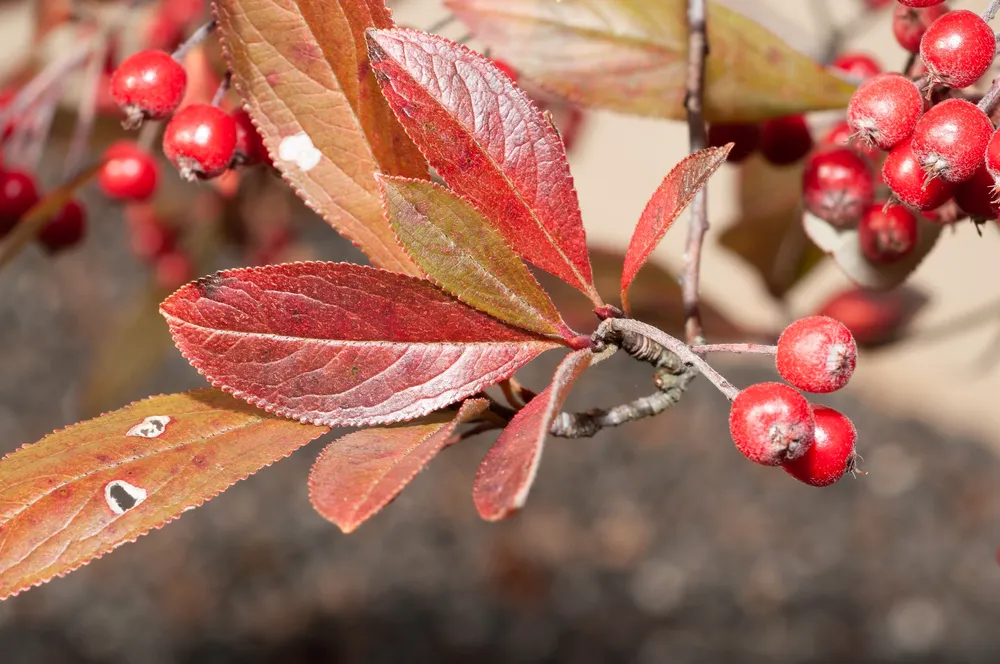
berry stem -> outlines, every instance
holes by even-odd
[[[172,57],[179,62],[182,62],[184,58],[190,50],[203,42],[209,35],[213,33],[218,26],[218,21],[214,19],[201,26],[184,42],[173,52]]]
[[[34,105],[67,76],[85,63],[90,55],[94,47],[93,43],[88,42],[82,46],[53,61],[27,83],[21,89],[8,106],[0,112],[0,132],[5,131],[12,121]]]
[[[231,86],[232,76],[232,71],[227,70],[222,79],[213,97],[211,104],[217,107],[221,106],[222,103]]]
[[[79,101],[77,113],[77,119],[67,152],[63,174],[66,178],[79,169],[87,155],[87,150],[93,130],[104,65],[110,48],[109,42],[105,42],[102,48],[95,50],[85,72],[83,89]]]
[[[739,354],[761,354],[774,355],[777,351],[777,346],[773,345],[769,345],[748,343],[735,343],[733,344],[709,344],[691,347],[692,351],[700,355],[708,353],[719,352]]]
[[[992,0],[987,8],[981,15],[984,21],[989,22],[993,20],[1000,9],[1000,0]]]
[[[707,135],[703,113],[703,93],[705,77],[705,62],[708,51],[706,24],[706,0],[687,0],[688,40],[688,64],[685,102],[689,135],[690,153],[706,148]],[[709,226],[707,208],[707,187],[702,187],[691,202],[689,233],[685,253],[682,280],[682,291],[685,316],[685,334],[689,343],[703,343],[703,330],[700,313],[700,269],[703,244]]]
[[[979,101],[977,105],[983,112],[990,116],[996,108],[998,103],[1000,103],[1000,76],[994,78],[988,90]]]

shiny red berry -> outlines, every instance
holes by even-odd
[[[220,175],[228,168],[236,149],[237,137],[236,122],[232,117],[217,107],[203,104],[193,104],[183,108],[175,114],[166,127],[163,139],[164,154],[178,169],[183,178],[189,180],[214,178]]]
[[[816,393],[828,393],[841,389],[850,379],[856,366],[857,350],[855,342],[849,330],[839,321],[823,316],[810,316],[796,321],[785,328],[778,340],[776,358],[776,363],[779,374],[792,385],[804,391]]]
[[[863,255],[873,263],[884,264],[892,263],[912,253],[917,243],[919,230],[917,218],[909,209],[902,205],[887,205],[880,203],[871,206],[865,213],[858,226],[858,238]]]
[[[946,202],[954,192],[954,184],[939,178],[929,179],[914,153],[911,142],[907,141],[893,149],[888,155],[883,165],[882,173],[883,179],[894,195],[902,202],[921,211],[933,210]]]
[[[38,239],[46,251],[52,254],[74,246],[83,239],[86,229],[86,214],[82,205],[75,200],[71,200],[53,217],[46,224],[39,232]]]
[[[761,465],[776,466],[803,455],[813,441],[815,425],[811,409],[805,397],[788,385],[775,382],[766,382],[749,386],[738,394],[732,403],[729,420],[731,436],[738,450],[750,460]]]
[[[762,155],[768,162],[780,166],[793,164],[804,158],[813,147],[813,138],[803,115],[793,115],[767,121],[762,124],[761,131],[761,138],[759,148]]]
[[[0,171],[0,237],[6,235],[35,204],[39,202],[39,196],[34,178],[26,172],[20,171]]]
[[[881,158],[881,151],[875,146],[865,141],[855,140],[852,130],[846,120],[839,122],[829,129],[829,130],[822,140],[822,144],[830,146],[848,147],[853,149],[874,162]]]
[[[103,192],[110,198],[118,200],[143,201],[151,197],[155,192],[158,180],[158,166],[153,156],[132,141],[123,140],[112,144],[104,153],[105,162],[98,175],[98,182]]]
[[[813,152],[808,159],[803,176],[803,193],[805,206],[811,213],[837,226],[844,227],[857,222],[866,208],[873,203],[875,194],[873,174],[868,160],[851,148],[837,147]]]
[[[908,139],[923,111],[924,101],[915,84],[904,76],[892,73],[878,75],[861,84],[853,94],[848,106],[847,119],[852,131],[860,138],[886,151]]]
[[[111,93],[113,98],[126,114],[126,126],[136,127],[145,119],[164,119],[175,111],[183,98],[187,83],[187,75],[184,67],[169,54],[163,51],[145,50],[131,55],[122,62],[114,73],[111,80]]]
[[[993,61],[996,50],[996,41],[994,33],[987,22],[976,13],[968,10],[955,10],[940,16],[926,30],[920,44],[920,56],[934,81],[952,88],[963,88],[973,84],[985,73]]]
[[[711,123],[708,129],[708,144],[712,147],[720,147],[732,142],[734,146],[727,156],[727,161],[731,163],[739,163],[745,160],[757,150],[761,140],[761,128],[759,124],[753,123]]]
[[[914,130],[912,142],[913,150],[924,171],[931,177],[939,177],[950,182],[960,182],[971,177],[979,165],[983,163],[985,150],[994,131],[993,124],[985,113],[974,104],[962,99],[947,99],[928,110],[918,122]]]
[[[970,178],[957,185],[954,192],[954,200],[961,210],[976,220],[993,220],[1000,217],[1000,200],[995,189],[994,179],[983,163]]]
[[[911,53],[919,53],[921,39],[929,26],[938,18],[949,11],[945,4],[937,4],[929,7],[921,8],[908,7],[898,3],[894,10],[892,27],[894,35],[901,46]]]
[[[247,112],[243,108],[231,113],[235,122],[237,139],[233,157],[233,166],[247,166],[259,163],[265,160],[266,148],[261,137]]]
[[[838,411],[825,406],[812,405],[815,424],[815,440],[803,455],[786,463],[782,466],[791,476],[808,485],[819,487],[831,485],[856,468],[856,430],[850,419]]]
[[[839,54],[830,65],[835,69],[840,70],[851,78],[861,81],[866,80],[880,73],[882,69],[879,63],[871,56],[865,53],[851,52]]]

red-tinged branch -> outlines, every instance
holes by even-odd
[[[711,344],[696,346],[692,346],[691,350],[699,355],[716,352],[732,353],[737,354],[763,354],[774,355],[777,351],[777,346],[747,343],[736,343],[732,344]]]
[[[708,51],[706,27],[706,0],[688,0],[687,15],[689,32],[688,41],[688,66],[685,103],[689,133],[690,153],[706,148],[707,138],[703,110],[703,98],[705,75],[705,62]],[[685,330],[687,341],[694,344],[703,342],[703,331],[700,313],[700,270],[702,249],[708,228],[707,186],[701,189],[692,200],[689,235],[686,247],[684,269],[682,279],[682,289],[685,317]]]

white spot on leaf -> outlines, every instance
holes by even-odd
[[[281,160],[295,164],[302,171],[307,172],[318,165],[322,158],[322,153],[316,148],[308,135],[304,131],[282,139],[277,153]]]
[[[117,515],[121,515],[142,503],[147,498],[147,492],[143,489],[130,484],[122,480],[115,480],[108,483],[105,487],[104,493],[106,502],[111,510]]]
[[[167,425],[172,419],[168,416],[164,416],[157,415],[146,417],[143,421],[129,429],[125,436],[150,438],[154,438],[158,437],[164,433]]]

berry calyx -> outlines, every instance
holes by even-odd
[[[27,212],[40,200],[35,181],[33,177],[24,171],[1,171],[0,176],[0,237],[4,236],[13,229],[23,216]]]
[[[995,57],[996,41],[994,33],[987,22],[976,13],[968,10],[954,10],[939,17],[928,27],[921,39],[919,53],[932,79],[936,82],[952,88],[963,88],[973,84],[986,72]]]
[[[815,152],[808,158],[803,176],[803,192],[805,206],[810,212],[834,225],[843,227],[858,221],[865,209],[873,203],[875,194],[873,175],[867,159],[850,148],[836,147]]]
[[[71,200],[54,216],[45,225],[38,234],[38,240],[48,253],[53,254],[76,245],[84,238],[86,227],[86,215],[83,206],[75,200]]]
[[[766,382],[749,386],[738,394],[732,402],[729,421],[731,436],[737,448],[749,460],[762,465],[777,466],[803,455],[813,442],[815,430],[814,418],[808,402],[803,395],[790,386],[775,382]]]
[[[806,484],[818,487],[828,486],[836,482],[849,472],[856,470],[856,444],[857,432],[851,420],[840,412],[826,406],[812,405],[815,424],[815,440],[803,455],[786,463],[782,466],[789,475]]]
[[[236,144],[231,166],[249,166],[264,161],[266,154],[266,148],[261,137],[247,112],[243,108],[232,113],[236,129]]]
[[[945,4],[937,4],[927,7],[909,7],[899,3],[894,9],[893,16],[892,30],[899,44],[906,50],[912,53],[919,53],[921,39],[930,25],[941,16],[949,11]]]
[[[879,63],[871,56],[865,53],[847,52],[839,55],[831,64],[833,68],[841,71],[851,78],[858,80],[866,80],[880,73],[882,69]]]
[[[852,131],[862,139],[884,150],[889,150],[906,140],[912,133],[923,111],[924,103],[919,91],[914,83],[904,76],[893,73],[884,73],[876,76],[861,84],[853,94],[848,106],[847,119]]]
[[[757,150],[761,140],[761,128],[759,124],[747,123],[710,123],[708,130],[708,146],[713,147],[721,147],[731,142],[735,144],[727,156],[727,161],[731,163],[740,163],[749,157]]]
[[[138,127],[144,119],[163,119],[170,116],[177,108],[184,96],[187,83],[187,75],[184,67],[167,52],[155,50],[144,50],[131,55],[121,63],[111,78],[111,96],[126,115],[125,126],[129,128]]]
[[[909,209],[902,205],[885,205],[880,203],[871,206],[865,213],[858,226],[859,242],[862,252],[868,260],[874,263],[885,264],[894,262],[910,254],[916,247],[919,229],[917,218]]]
[[[848,383],[856,366],[857,348],[851,332],[840,321],[824,316],[810,316],[796,321],[785,328],[778,340],[776,356],[776,364],[779,374],[792,385],[801,390],[814,393],[829,393],[840,389]]]
[[[813,138],[803,115],[793,115],[766,121],[761,125],[761,138],[759,148],[763,157],[772,164],[781,166],[793,164],[805,157],[813,147]]]
[[[963,99],[947,99],[928,110],[918,121],[913,134],[912,146],[915,155],[929,177],[939,177],[950,182],[960,182],[971,177],[984,158],[984,153],[994,131],[994,127],[988,116],[974,104]]]
[[[132,141],[124,140],[112,144],[104,153],[105,162],[98,175],[98,181],[102,190],[109,198],[139,202],[147,200],[154,194],[158,181],[158,167],[153,156]]]
[[[227,169],[235,153],[237,138],[236,122],[232,117],[217,107],[204,104],[193,104],[183,108],[175,114],[167,125],[163,139],[164,154],[178,169],[183,178],[190,181],[217,177]]]
[[[912,142],[908,141],[893,149],[887,156],[882,169],[883,180],[897,198],[905,204],[922,211],[932,210],[944,204],[951,196],[954,190],[954,185],[939,178],[928,179],[913,150]]]
[[[846,120],[834,124],[822,140],[823,145],[845,147],[852,148],[872,161],[880,160],[881,151],[875,146],[863,141],[856,141],[853,136],[853,132]]]
[[[954,200],[961,210],[977,221],[993,220],[1000,217],[1000,205],[996,195],[994,178],[983,163],[976,171],[971,178],[957,185],[954,192]]]

